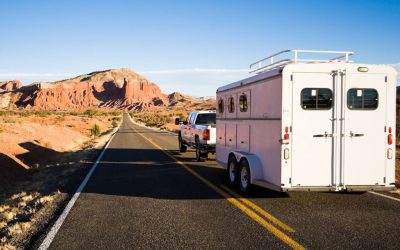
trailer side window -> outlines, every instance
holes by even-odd
[[[218,100],[218,111],[219,113],[223,113],[224,111],[224,101],[222,98]]]
[[[373,89],[369,89],[353,88],[354,89],[349,89],[347,95],[347,105],[350,110],[373,110],[377,109],[379,99],[377,90]]]
[[[241,112],[247,112],[248,108],[248,105],[247,98],[246,94],[242,94],[241,96],[240,94],[239,101],[239,107]]]
[[[233,113],[235,110],[234,99],[232,96],[228,98],[228,111],[229,113]]]
[[[301,91],[301,104],[303,109],[306,110],[327,110],[331,109],[333,101],[332,96],[332,92],[330,89],[326,88],[306,88]]]

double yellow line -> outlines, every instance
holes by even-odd
[[[200,175],[195,171],[186,165],[175,157],[164,148],[163,148],[144,135],[133,128],[139,135],[151,144],[163,152],[190,173],[210,188],[223,197],[228,201],[266,229],[266,230],[274,235],[288,245],[294,249],[304,249],[306,248],[297,242],[281,230],[278,227],[290,233],[294,233],[295,230],[247,199],[242,197],[238,194],[226,187],[222,185],[219,187],[215,185]]]

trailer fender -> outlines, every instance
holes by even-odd
[[[256,155],[252,154],[245,153],[241,152],[238,152],[234,151],[236,152],[232,152],[235,156],[238,163],[239,163],[243,160],[247,160],[248,163],[250,168],[250,174],[251,178],[250,182],[253,183],[255,182],[253,181],[259,179],[257,180],[263,179],[263,170],[262,165],[260,160]]]

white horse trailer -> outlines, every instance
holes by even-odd
[[[218,163],[226,168],[230,185],[238,184],[243,192],[247,192],[252,184],[279,191],[296,190],[360,191],[367,190],[385,190],[394,188],[395,177],[396,85],[396,71],[390,66],[358,64],[348,60],[354,52],[324,51],[285,50],[250,65],[250,72],[257,74],[249,78],[218,88],[217,93],[217,141],[216,150]],[[338,54],[335,58],[326,60],[300,59],[300,55],[310,55],[310,53],[316,56]],[[275,58],[285,55],[293,56],[279,61]]]

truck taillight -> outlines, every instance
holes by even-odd
[[[209,129],[205,129],[203,132],[203,140],[210,140],[210,130]]]

